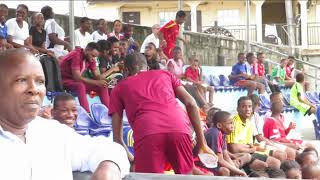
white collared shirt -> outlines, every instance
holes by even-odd
[[[103,33],[102,36],[98,31],[94,31],[91,35],[91,37],[93,41],[94,42],[98,42],[100,40],[107,40],[108,38],[107,34]]]
[[[145,53],[145,49],[148,44],[152,42],[156,47],[157,48],[159,48],[159,38],[157,38],[153,33],[149,35],[148,35],[143,42],[143,44],[141,46],[140,53]]]
[[[101,161],[108,160],[114,162],[119,166],[122,176],[123,176],[129,173],[129,164],[126,153],[123,147],[117,143],[109,142],[102,143],[91,138],[77,134],[73,129],[54,120],[48,120],[37,116],[34,120],[29,123],[26,133],[26,143],[11,133],[0,128],[0,167],[1,171],[0,175],[0,179],[11,180],[58,180],[72,180],[72,171],[89,171],[94,172]]]
[[[82,48],[86,48],[87,44],[93,41],[91,36],[90,33],[87,32],[86,31],[84,36],[80,31],[80,29],[76,29],[75,32],[74,40],[75,44],[75,46],[81,47]]]

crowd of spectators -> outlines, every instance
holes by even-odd
[[[75,170],[92,170],[95,178],[101,176],[101,170],[117,171],[115,179],[127,173],[127,161],[110,157],[120,155],[131,162],[131,169],[136,172],[159,173],[171,170],[178,174],[186,174],[224,176],[240,176],[299,179],[304,178],[319,178],[318,153],[314,146],[299,139],[293,139],[287,135],[297,127],[293,121],[286,127],[283,112],[283,98],[279,89],[282,85],[291,88],[291,97],[290,104],[304,114],[316,113],[317,108],[306,99],[304,93],[309,89],[302,72],[293,77],[293,69],[294,58],[282,59],[279,66],[275,67],[268,78],[264,65],[265,53],[240,53],[229,77],[231,85],[242,87],[248,89],[248,95],[238,98],[236,115],[214,107],[214,88],[205,83],[202,73],[201,60],[195,55],[188,57],[189,66],[184,71],[185,62],[183,51],[176,43],[179,39],[184,43],[189,43],[179,36],[180,25],[186,21],[186,12],[178,11],[175,18],[161,27],[157,24],[152,26],[152,34],[146,37],[141,46],[134,40],[134,27],[129,24],[124,24],[119,20],[114,20],[112,32],[107,32],[107,22],[103,19],[99,19],[92,34],[92,22],[87,16],[80,19],[80,27],[74,31],[75,49],[70,46],[69,38],[65,36],[63,28],[55,21],[53,9],[47,5],[31,17],[32,27],[27,23],[28,7],[22,4],[17,6],[15,17],[6,21],[8,14],[8,6],[0,4],[0,70],[3,78],[5,67],[11,81],[16,77],[27,76],[13,81],[25,89],[24,95],[30,99],[37,98],[37,107],[31,105],[34,101],[25,101],[26,109],[16,116],[10,106],[4,107],[11,97],[18,96],[18,90],[11,92],[8,97],[0,96],[0,146],[15,135],[25,144],[29,143],[28,131],[39,131],[34,128],[42,126],[49,134],[62,133],[58,135],[61,142],[64,134],[78,147],[89,141],[89,137],[82,141],[72,129],[77,118],[76,100],[69,93],[63,93],[55,97],[53,108],[42,115],[66,125],[68,129],[52,124],[52,130],[44,119],[37,116],[44,93],[44,75],[34,55],[40,54],[54,58],[58,62],[63,84],[65,90],[77,96],[81,106],[90,114],[87,94],[93,92],[100,97],[101,102],[109,109],[109,114],[112,118],[113,140],[124,147],[119,148],[111,142],[107,144],[112,150],[106,151],[109,156],[104,156],[98,151],[99,156],[92,156],[95,151],[91,146],[84,150],[90,151],[88,155],[82,155],[79,161],[88,161],[89,165],[75,168]],[[128,151],[127,145],[123,138],[122,128],[124,112],[125,111],[134,134],[134,154]],[[260,102],[259,96],[270,92],[271,110],[266,115],[264,120],[259,116]],[[197,154],[209,154],[215,167],[208,166]],[[0,86],[5,89],[10,83],[0,81]],[[67,173],[62,169],[59,177],[68,177]],[[17,123],[17,118],[21,118],[25,123]],[[98,146],[94,146],[106,150],[107,146]],[[22,136],[20,126],[25,128]],[[176,100],[183,102],[183,108]],[[28,124],[33,124],[27,132]],[[33,176],[33,169],[31,164],[31,176]],[[108,143],[106,139],[99,143]],[[128,152],[125,156],[123,148]],[[11,178],[9,174],[2,176]],[[38,157],[36,164],[41,162]],[[117,168],[112,169],[115,163]],[[35,168],[34,172],[41,171]],[[195,133],[195,138],[190,137]],[[10,148],[6,148],[9,154]],[[70,167],[65,169],[72,171]],[[257,89],[258,95],[254,94]],[[23,166],[19,167],[22,172]],[[63,152],[59,151],[63,157]]]

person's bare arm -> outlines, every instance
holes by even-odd
[[[228,169],[234,174],[241,176],[246,176],[246,173],[243,171],[242,171],[235,166],[231,160],[231,163],[225,160],[224,155],[221,153],[219,153],[217,154],[218,158],[218,162],[221,167],[224,167]]]
[[[27,46],[23,45],[13,42],[13,37],[10,35],[8,35],[8,37],[7,42],[11,44],[11,46],[12,44],[14,48],[20,48],[25,47]]]
[[[306,98],[302,99],[301,96],[298,96],[298,100],[301,102],[306,104],[312,107],[315,107],[312,103],[307,100]]]
[[[48,35],[50,42],[52,42],[54,44],[61,45],[65,46],[64,47],[70,51],[71,51],[71,49],[70,44],[66,41],[62,40],[57,37],[56,33],[51,33]]]
[[[228,144],[228,149],[229,149],[231,153],[253,153],[255,152],[255,148],[250,146],[251,145],[241,144]]]
[[[81,76],[80,70],[72,70],[72,74],[73,78],[75,81],[79,81],[79,82],[81,81],[89,84],[96,85],[100,87],[105,87],[107,86],[107,82],[104,80],[95,80],[87,78]]]
[[[185,89],[183,86],[180,86],[175,89],[175,93],[177,97],[185,106],[190,120],[196,134],[197,142],[198,147],[199,145],[199,153],[208,153],[214,155],[216,154],[207,146],[207,145],[202,129],[201,130],[200,119],[199,110],[194,99],[191,96]]]
[[[91,180],[117,180],[121,179],[121,173],[118,165],[115,163],[111,161],[104,161],[100,163],[95,171],[92,175],[90,179]]]
[[[100,79],[103,79],[114,73],[121,71],[120,70],[118,66],[114,66],[112,67],[108,70],[102,73],[101,72]]]
[[[113,141],[118,143],[124,147],[128,155],[129,161],[132,162],[133,162],[134,158],[132,154],[131,154],[123,140],[123,132],[122,125],[123,121],[121,116],[117,113],[114,113],[112,116],[112,121],[113,137]]]

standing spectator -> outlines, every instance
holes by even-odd
[[[19,4],[17,7],[16,12],[16,18],[9,19],[6,23],[8,30],[8,43],[12,44],[15,48],[17,48],[24,47],[28,49],[33,53],[38,53],[38,52],[32,45],[32,40],[29,35],[29,28],[28,24],[25,20],[28,14],[28,8],[27,6],[23,4]]]
[[[286,73],[287,61],[288,63],[287,59],[283,59],[280,61],[280,65],[279,65],[274,68],[273,69],[271,73],[271,82],[272,80],[274,84],[278,84],[283,85],[287,87],[292,87],[292,85],[296,82],[293,80],[287,80],[286,77]]]
[[[95,59],[99,54],[98,50],[99,48],[97,44],[92,42],[87,45],[86,49],[78,48],[74,50],[64,57],[60,64],[62,80],[63,80],[63,85],[66,89],[77,93],[79,100],[81,106],[88,112],[90,112],[88,102],[86,97],[86,93],[91,91],[95,91],[99,96],[102,103],[108,107],[109,105],[109,95],[107,87],[107,83],[104,77],[100,76],[96,69],[96,61]],[[82,73],[88,69],[93,73],[94,79],[89,79],[82,76]]]
[[[89,42],[93,41],[92,40],[91,36],[89,32],[91,28],[91,21],[90,19],[86,17],[82,17],[80,20],[80,28],[79,28],[75,30],[75,34],[74,39],[76,49],[77,48],[85,48]]]
[[[95,31],[91,34],[91,39],[92,37],[93,42],[98,42],[100,40],[107,40],[108,37],[106,33],[107,31],[107,22],[103,19],[99,19],[97,22],[97,30]]]
[[[124,37],[122,33],[121,34],[122,28],[122,22],[119,20],[115,20],[113,23],[113,31],[110,33],[109,33],[108,37],[114,37],[118,39],[118,41],[124,40],[123,39]]]
[[[156,24],[152,26],[152,34],[148,35],[143,42],[140,48],[140,53],[145,53],[145,49],[147,45],[151,42],[155,45],[158,50],[159,46],[159,41],[158,34],[160,29],[160,25],[158,24]]]
[[[160,46],[162,46],[164,48],[163,50],[166,55],[169,59],[173,58],[173,49],[175,48],[177,39],[183,41],[185,44],[185,40],[179,37],[179,35],[180,25],[184,23],[186,19],[186,13],[183,11],[181,10],[176,13],[176,17],[175,20],[172,20],[167,23],[162,27],[161,28],[159,32],[159,36]]]
[[[165,163],[170,162],[176,174],[187,174],[191,173],[193,167],[192,146],[189,125],[190,121],[195,131],[200,153],[209,153],[214,155],[214,153],[206,144],[200,124],[200,118],[196,104],[190,95],[184,89],[179,79],[169,72],[159,70],[147,71],[147,63],[145,57],[139,53],[132,53],[125,58],[125,67],[128,71],[129,77],[121,82],[112,90],[111,101],[109,112],[112,118],[114,141],[119,143],[125,146],[122,137],[122,123],[123,111],[126,110],[130,124],[133,129],[134,143],[134,151],[135,155],[134,159],[136,172],[163,173],[164,169]],[[186,107],[188,115],[177,103],[176,97],[181,100]]]
[[[7,49],[13,48],[13,46],[7,42],[8,34],[8,28],[6,24],[5,25],[6,21],[6,20],[8,16],[8,7],[4,4],[0,4],[0,31],[1,43],[0,48]]]
[[[245,63],[245,57],[244,53],[239,53],[238,56],[238,62],[232,68],[231,76],[230,74],[229,76],[230,82],[231,84],[236,86],[243,87],[247,88],[248,92],[248,95],[250,95],[254,92],[253,91],[257,89],[259,92],[259,94],[263,94],[265,93],[265,89],[264,85],[258,82],[256,82],[252,80],[253,76],[247,73],[250,71],[247,69],[248,67]]]
[[[46,6],[42,7],[41,12],[43,14],[45,22],[44,28],[47,34],[46,38],[45,47],[49,50],[53,51],[56,57],[60,60],[61,60],[63,56],[65,56],[68,52],[64,50],[65,48],[69,51],[71,51],[71,48],[69,42],[65,41],[65,32],[63,28],[54,20],[54,14],[53,9],[49,6]]]
[[[44,24],[44,18],[42,14],[43,13],[35,13],[32,18],[32,22],[33,26],[30,28],[29,33],[29,34],[32,40],[32,44],[40,53],[47,54],[50,56],[54,56],[54,53],[51,51],[46,49],[45,45],[46,37],[46,32],[43,28]]]

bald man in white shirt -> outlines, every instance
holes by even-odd
[[[56,121],[45,120],[37,116],[45,94],[45,77],[40,62],[30,53],[23,49],[13,49],[0,53],[0,89],[2,89],[2,93],[0,93],[0,147],[1,151],[0,156],[0,179],[7,179],[58,180],[56,179],[67,180],[72,179],[72,171],[89,171],[93,172],[92,179],[120,179],[129,172],[129,163],[124,149],[119,145],[115,143],[99,143],[90,138],[79,135],[72,129]]]

